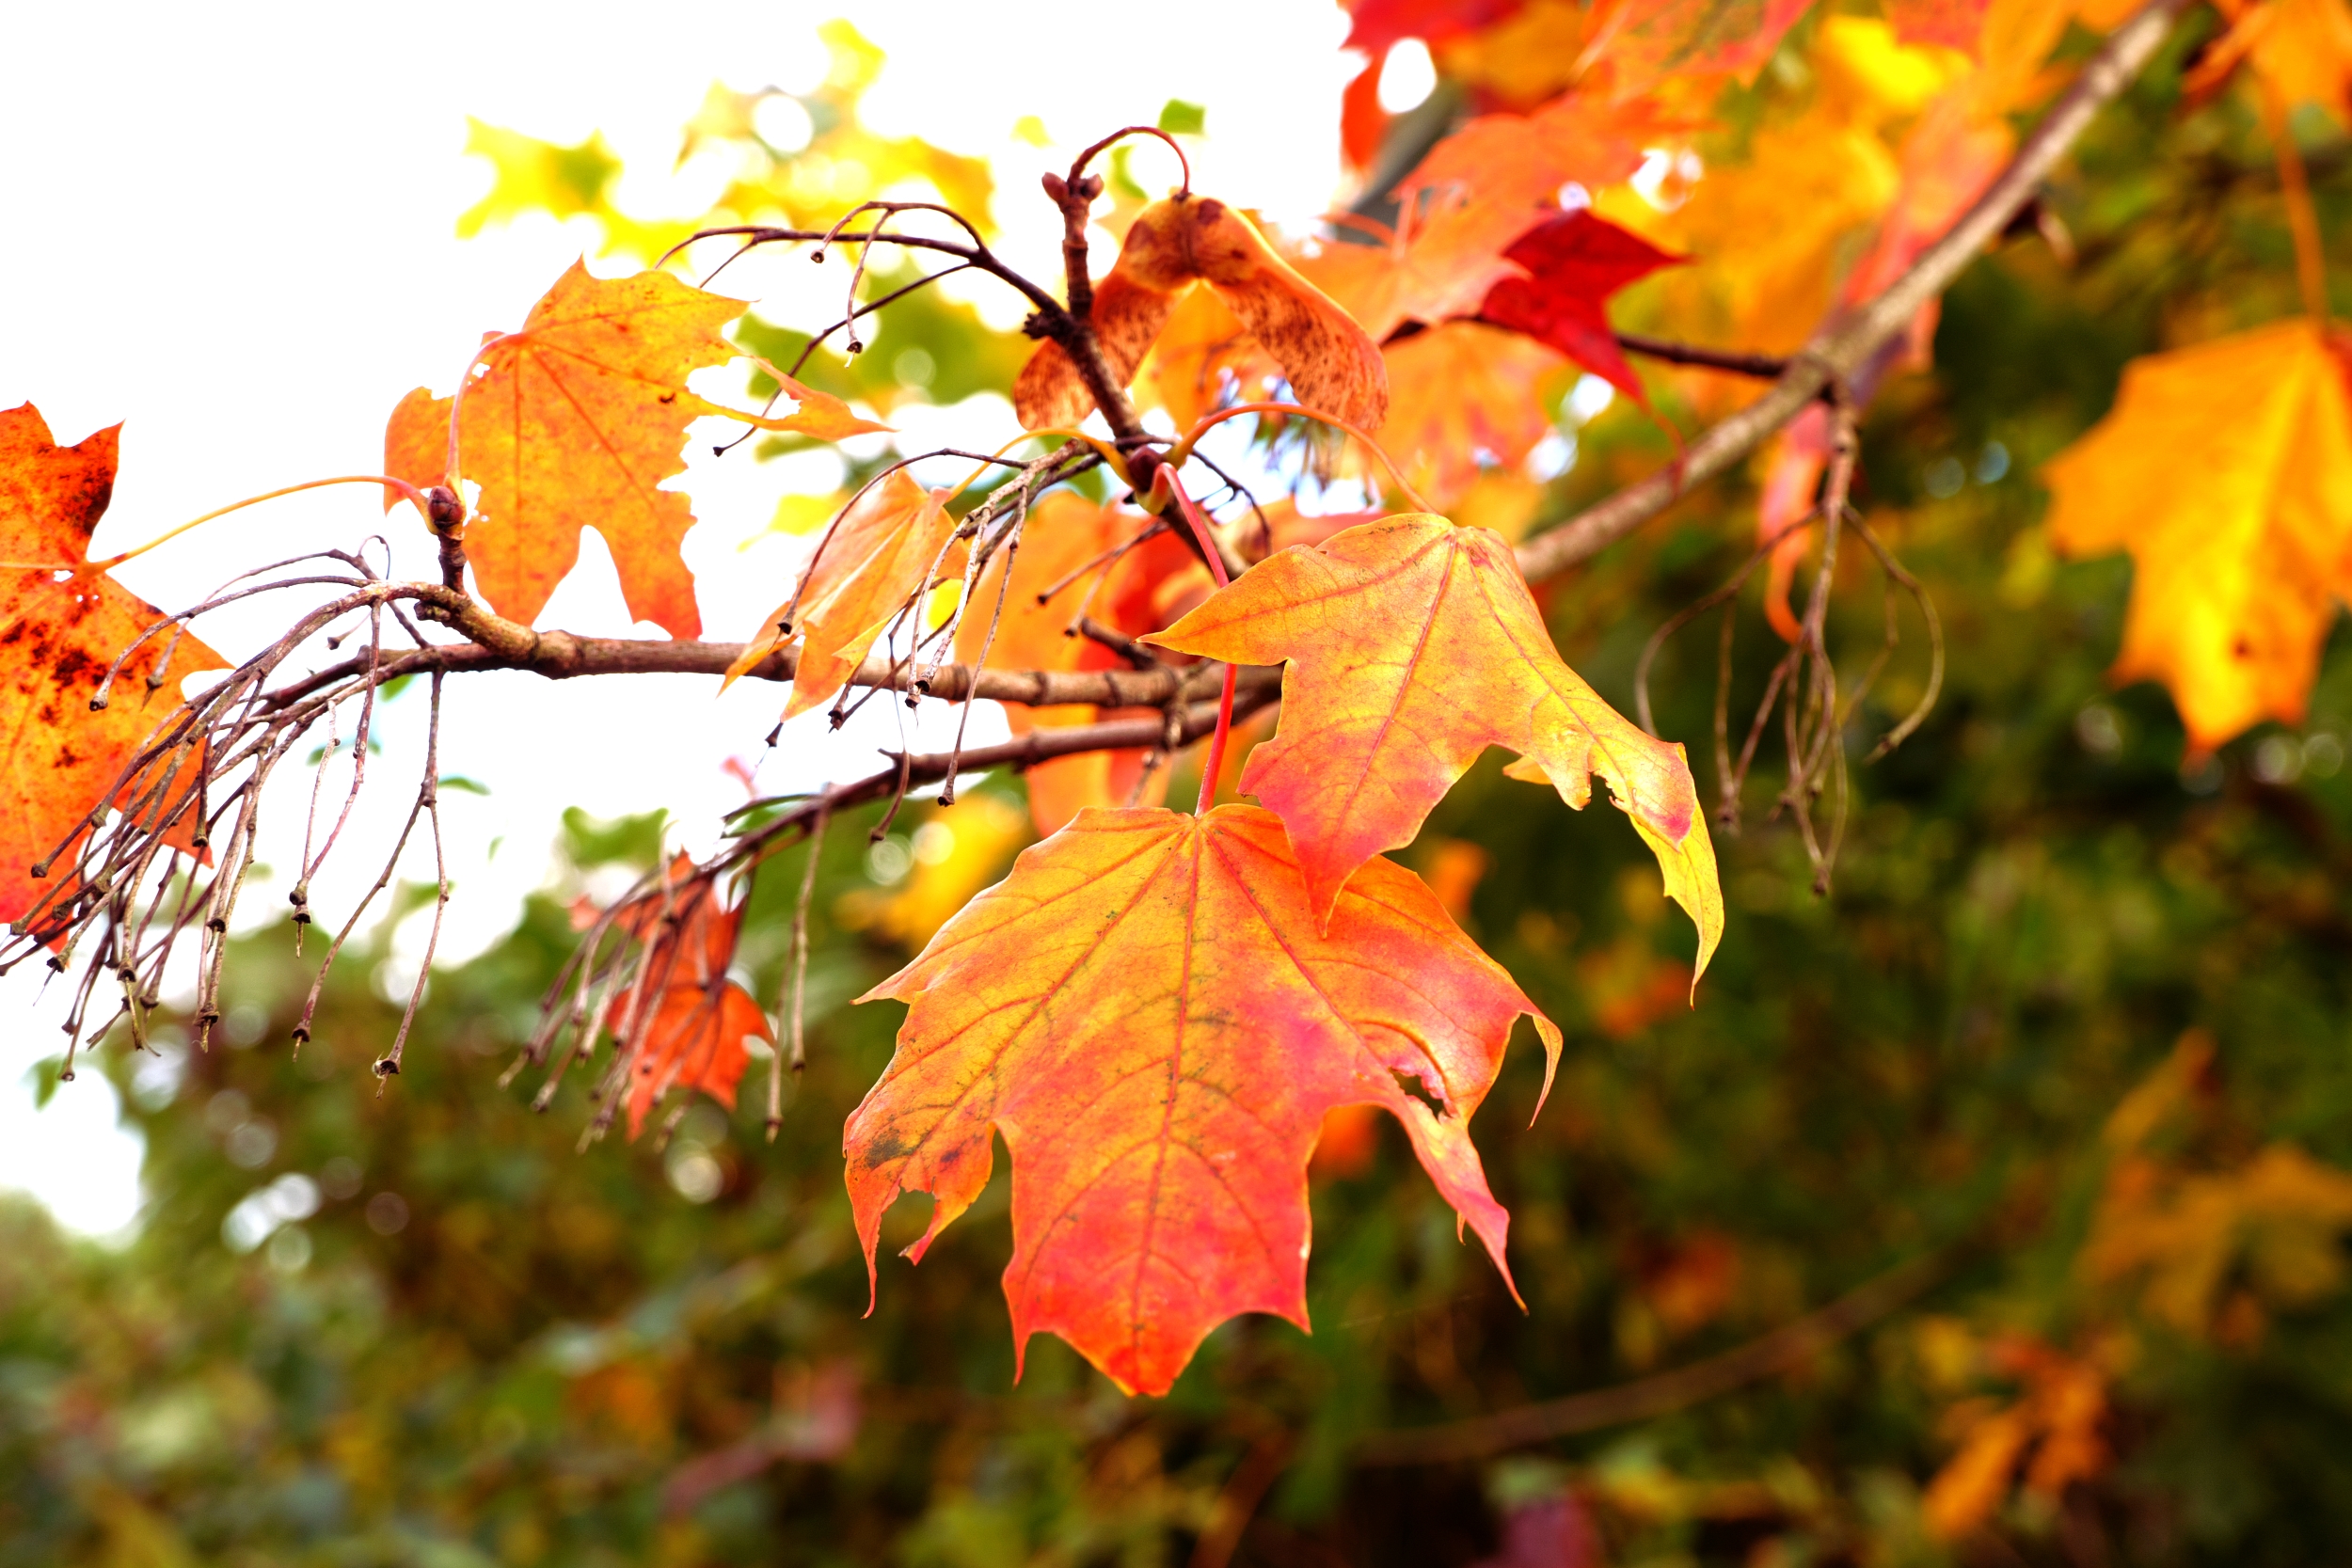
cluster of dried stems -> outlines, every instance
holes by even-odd
[[[1820,498],[1806,515],[1761,544],[1725,582],[1662,623],[1645,644],[1634,672],[1637,716],[1644,728],[1656,735],[1649,695],[1649,669],[1669,637],[1708,610],[1722,607],[1712,728],[1719,783],[1717,823],[1729,833],[1740,831],[1742,789],[1773,711],[1780,711],[1789,771],[1770,815],[1790,814],[1813,868],[1813,892],[1827,895],[1847,816],[1848,784],[1844,733],[1900,642],[1894,590],[1899,586],[1912,597],[1927,628],[1931,666],[1923,692],[1910,713],[1881,737],[1863,760],[1873,763],[1899,746],[1925,721],[1940,695],[1946,656],[1939,617],[1922,584],[1893,554],[1848,500],[1860,451],[1855,409],[1842,381],[1832,381],[1823,394],[1830,406],[1830,456]],[[1728,736],[1737,596],[1756,568],[1786,541],[1818,524],[1823,525],[1820,556],[1798,636],[1772,667],[1735,759]],[[1828,598],[1836,567],[1841,531],[1851,526],[1872,552],[1883,573],[1883,638],[1859,680],[1840,702],[1838,678],[1824,638]],[[1813,807],[1829,788],[1835,788],[1826,833],[1814,821]]]
[[[158,722],[110,792],[40,867],[55,884],[0,950],[0,973],[37,955],[75,977],[68,1053],[123,1021],[141,1048],[170,955],[192,927],[198,933],[197,1038],[219,1020],[225,934],[254,858],[266,785],[302,741],[325,724],[294,892],[298,948],[311,881],[342,838],[364,785],[378,698],[389,682],[424,674],[433,693],[426,758],[393,853],[328,945],[294,1033],[306,1042],[326,973],[368,909],[390,883],[421,821],[431,831],[436,863],[434,930],[397,1035],[374,1069],[396,1074],[450,895],[437,802],[440,691],[447,675],[481,669],[528,669],[551,678],[638,673],[722,673],[743,652],[739,644],[582,638],[504,621],[464,590],[463,509],[454,496],[376,479],[406,493],[441,542],[441,582],[392,581],[353,552],[318,551],[245,574],[197,606],[158,622],[115,665],[160,636],[172,646],[196,618],[259,594],[309,588],[332,591],[273,641]],[[728,848],[687,872],[650,871],[595,924],[547,996],[542,1024],[514,1067],[549,1069],[536,1101],[544,1108],[569,1065],[612,1041],[591,1137],[610,1125],[654,1026],[654,999],[689,978],[717,1003],[730,955],[700,938],[765,860],[807,846],[780,1017],[789,1025],[768,1088],[771,1137],[781,1115],[783,1076],[803,1063],[801,998],[815,853],[829,820],[864,801],[889,800],[878,836],[911,788],[968,774],[1097,750],[1148,747],[1157,760],[1279,698],[1279,672],[1170,663],[1093,622],[1082,596],[1070,626],[1118,651],[1128,667],[1097,672],[1000,671],[946,661],[986,563],[1017,551],[1039,493],[1112,460],[1140,495],[1176,488],[1154,481],[1173,443],[1149,433],[1104,363],[1089,322],[1089,213],[1103,185],[1088,166],[1133,126],[1090,147],[1045,188],[1065,217],[1066,302],[1005,264],[961,216],[934,203],[868,202],[823,231],[744,225],[695,236],[765,245],[852,246],[849,305],[802,355],[838,335],[855,352],[858,321],[945,276],[977,270],[1014,287],[1035,309],[1025,330],[1066,350],[1108,423],[1107,443],[1072,442],[1033,462],[939,451],[1012,470],[962,516],[954,537],[970,547],[956,616],[925,631],[918,590],[849,685],[862,693],[835,720],[886,689],[912,707],[927,699],[1157,709],[1162,717],[1040,729],[996,746],[937,753],[886,752],[884,768],[818,794],[747,805]],[[1736,757],[1728,740],[1731,607],[1770,541],[1730,580],[1662,626],[1642,658],[1638,716],[1648,726],[1647,668],[1666,636],[1708,609],[1724,606],[1715,720],[1724,824],[1737,826],[1740,788],[1773,711],[1780,712],[1789,773],[1773,809],[1791,812],[1824,888],[1844,822],[1849,721],[1895,645],[1895,586],[1912,594],[1930,628],[1935,664],[1920,707],[1877,743],[1875,758],[1917,728],[1941,682],[1942,648],[1927,595],[1847,502],[1857,453],[1850,382],[2032,198],[2052,165],[2153,55],[2185,0],[2156,0],[2113,33],[1974,207],[1895,284],[1784,361],[1624,337],[1629,351],[1770,380],[1763,397],[1692,438],[1679,462],[1520,546],[1520,569],[1535,581],[1578,565],[1735,462],[1817,401],[1831,407],[1834,450],[1818,505],[1796,528],[1822,527],[1820,555],[1797,639],[1777,660]],[[1823,634],[1842,530],[1852,527],[1886,574],[1886,640],[1844,697]],[[946,257],[950,264],[870,301],[857,298],[874,245]],[[1176,530],[1219,577],[1246,566],[1245,528]],[[358,650],[313,673],[288,674],[296,653],[358,637]],[[349,722],[350,780],[329,810],[325,777]],[[922,213],[946,218],[958,231],[946,237],[892,227]],[[795,655],[779,648],[751,673],[789,680]],[[1053,588],[1056,594],[1109,569],[1115,549]],[[1242,485],[1212,467],[1232,499],[1263,518]],[[103,1022],[94,999],[109,977],[120,993]],[[419,622],[437,624],[458,641],[429,641]],[[147,678],[151,690],[165,683],[168,654]],[[1825,826],[1813,816],[1825,789],[1833,798]]]

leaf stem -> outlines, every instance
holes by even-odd
[[[278,488],[232,502],[176,527],[133,549],[87,564],[95,570],[107,570],[140,556],[210,520],[259,503],[296,493],[338,484],[354,483],[373,484],[396,490],[429,518],[430,513],[426,498],[413,484],[389,475],[345,475],[311,481]]]
[[[1197,540],[1217,587],[1222,590],[1231,580],[1206,520],[1176,474],[1176,464],[1171,461],[1154,469],[1153,489],[1166,488]],[[1239,668],[1230,663],[1226,667],[1217,709],[1216,724],[1205,760],[1195,815],[1205,815],[1214,805],[1217,780],[1228,743]]]
[[[2325,324],[2329,317],[2321,234],[2300,150],[2290,127],[2287,107],[2278,88],[2265,81],[2261,87],[2262,115],[2274,147],[2289,226],[2295,248],[2298,284],[2305,311],[2314,322]]]

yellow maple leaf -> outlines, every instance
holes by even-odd
[[[577,146],[564,147],[468,117],[467,153],[485,159],[493,168],[493,188],[457,219],[456,233],[460,238],[472,238],[487,225],[507,223],[527,211],[545,211],[559,219],[604,211],[609,186],[621,171],[621,162],[597,132]]]
[[[691,232],[694,225],[674,221],[644,222],[620,211],[612,201],[612,192],[624,166],[597,132],[575,146],[565,147],[469,118],[466,152],[487,160],[495,175],[490,191],[458,218],[455,231],[460,238],[472,238],[486,227],[506,225],[529,212],[545,212],[560,220],[585,214],[596,218],[604,231],[603,251],[626,253],[651,260]]]
[[[1931,103],[1968,77],[1967,61],[1954,50],[1901,45],[1888,24],[1869,17],[1825,17],[1808,57],[1816,84],[1809,100],[1756,130],[1741,161],[1711,162],[1682,207],[1663,215],[1611,192],[1599,204],[1605,214],[1698,262],[1651,285],[1663,315],[1694,340],[1778,353],[1799,348],[1838,300],[1841,282],[1905,186],[1904,133]]]
[[[2300,722],[2352,550],[2352,407],[2337,346],[2318,324],[2298,319],[2137,360],[2127,368],[2116,405],[2101,422],[2042,470],[2054,496],[2048,536],[2061,552],[2081,557],[2128,549],[2137,567],[2114,679],[2158,679],[2170,689],[2195,752],[2208,751],[2265,718]]]
[[[1475,90],[1483,101],[1511,110],[1525,110],[1546,102],[1573,84],[1579,74],[1588,29],[1588,8],[1573,0],[1534,0],[1494,25],[1433,43],[1432,52],[1445,77]]]

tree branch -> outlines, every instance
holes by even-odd
[[[1363,1465],[1386,1465],[1446,1463],[1472,1459],[1535,1443],[1666,1415],[1796,1368],[1843,1338],[1903,1306],[1940,1278],[1953,1256],[1947,1249],[1915,1259],[1867,1281],[1832,1303],[1742,1345],[1674,1370],[1617,1386],[1439,1425],[1369,1433],[1350,1456]]]
[[[1211,701],[1184,706],[1174,725],[1161,718],[1117,720],[1081,726],[1041,727],[996,746],[939,753],[885,753],[892,765],[875,773],[812,798],[744,834],[700,871],[711,877],[745,863],[755,863],[797,840],[797,834],[816,818],[919,784],[946,780],[950,774],[977,774],[1001,766],[1020,770],[1057,757],[1104,750],[1187,745],[1216,730],[1220,704]],[[1235,722],[1273,701],[1278,691],[1272,683],[1263,682],[1235,697],[1232,712]]]
[[[1834,377],[1851,377],[1911,322],[1917,310],[1949,285],[1986,244],[2000,234],[2096,115],[2137,75],[2167,36],[2188,0],[2153,0],[2118,27],[2022,146],[2014,159],[1971,208],[1892,285],[1858,310],[1827,324],[1797,355],[1766,395],[1692,440],[1681,462],[1628,487],[1518,547],[1520,571],[1532,581],[1552,577],[1582,562],[1661,512],[1697,484],[1727,469],[1813,402]]]
[[[747,644],[690,640],[655,640],[580,637],[559,629],[535,633],[505,622],[521,637],[443,644],[381,656],[375,666],[379,681],[424,673],[526,670],[550,679],[619,674],[673,673],[723,676]],[[973,669],[961,663],[944,665],[922,684],[923,694],[953,702],[974,697],[1027,706],[1088,705],[1104,707],[1161,707],[1216,684],[1202,671],[1216,672],[1219,666],[1088,671]],[[273,691],[263,700],[263,712],[282,711],[341,682],[366,673],[367,657],[360,654]],[[909,660],[872,655],[846,684],[907,691],[915,678]],[[782,682],[793,679],[799,649],[783,647],[745,673],[751,678]],[[1239,679],[1246,689],[1272,689],[1280,684],[1279,667],[1247,669]],[[465,617],[461,630],[477,630],[483,618]]]
[[[1008,265],[977,238],[969,245],[928,236],[882,230],[877,227],[866,230],[838,232],[760,225],[733,225],[702,230],[688,238],[687,244],[703,238],[739,235],[748,237],[753,243],[889,244],[952,256],[1014,288],[1041,311],[1060,312],[1061,305],[1045,290]]]

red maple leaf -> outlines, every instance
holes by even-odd
[[[1525,276],[1505,277],[1491,287],[1482,306],[1481,320],[1529,335],[1561,351],[1637,401],[1646,403],[1642,385],[1623,355],[1603,309],[1609,296],[1663,266],[1683,264],[1690,259],[1661,250],[1637,235],[1583,209],[1555,216],[1527,231],[1503,251],[1505,258],[1527,269]]]

